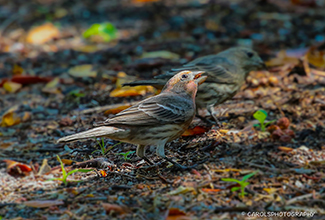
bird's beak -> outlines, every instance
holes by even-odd
[[[207,76],[203,76],[201,75],[205,72],[203,71],[197,71],[192,73],[196,74],[195,75],[194,78],[196,83],[199,85],[203,83],[207,78]]]

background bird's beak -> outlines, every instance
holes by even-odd
[[[207,78],[207,76],[203,76],[201,75],[205,72],[203,71],[198,71],[196,72],[192,72],[195,74],[194,78],[196,83],[199,85],[203,83]]]

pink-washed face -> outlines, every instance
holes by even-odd
[[[197,87],[206,80],[207,76],[202,76],[203,71],[186,71],[186,70],[177,74],[168,81],[163,90],[164,91],[171,91],[177,93],[181,92],[185,90],[186,93],[192,95],[194,92],[194,96],[196,95]]]

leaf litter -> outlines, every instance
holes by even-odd
[[[162,1],[132,1],[128,8],[119,2],[115,6],[109,1],[98,1],[91,6],[94,10],[88,10],[89,4],[82,0],[72,6],[64,5],[64,1],[51,5],[51,1],[37,4],[33,1],[14,4],[9,1],[1,21],[12,25],[2,26],[0,47],[4,54],[0,56],[1,97],[0,102],[1,125],[0,130],[0,208],[0,216],[6,219],[21,217],[35,219],[48,218],[69,219],[73,218],[92,219],[112,218],[123,219],[246,219],[240,212],[277,211],[294,211],[315,212],[319,218],[324,214],[325,124],[325,70],[323,34],[324,24],[316,21],[323,13],[316,5],[301,5],[301,1],[293,1],[289,11],[284,1],[271,1],[264,4],[239,1],[235,4],[222,3],[222,8],[205,3],[196,5],[189,3],[166,3]],[[234,98],[215,108],[223,125],[221,129],[196,119],[183,137],[169,144],[166,149],[166,155],[175,158],[179,164],[191,165],[205,161],[190,171],[182,172],[173,170],[170,164],[159,160],[154,155],[154,149],[147,148],[148,157],[160,164],[160,174],[134,155],[135,146],[106,139],[103,146],[108,150],[103,156],[95,139],[58,146],[55,142],[59,137],[91,127],[94,122],[100,121],[157,92],[154,88],[142,87],[136,89],[120,87],[122,83],[139,79],[146,79],[203,55],[211,54],[237,44],[248,45],[253,44],[268,66],[268,71],[257,71],[251,73],[241,91]],[[90,41],[85,41],[82,34],[94,24],[103,24],[101,17],[109,18],[110,29],[102,39],[92,36]],[[244,197],[230,188],[239,186],[222,181],[222,179],[242,180],[245,176],[256,171],[260,171],[246,181]],[[72,172],[66,186],[59,181],[50,180],[63,176],[61,167],[56,158],[56,154],[60,157],[67,172],[79,169],[94,169],[88,173]],[[261,109],[267,113],[266,123],[270,122],[265,131],[253,126],[259,122],[252,116]],[[18,7],[32,8],[37,5],[36,10],[26,13]],[[122,16],[122,9],[127,10],[133,21]],[[269,7],[280,7],[283,13]],[[103,34],[96,28],[94,35]],[[308,13],[310,21],[302,18]],[[16,14],[20,16],[11,18],[9,14]],[[210,19],[200,21],[203,15]],[[204,110],[199,110],[203,115],[208,113]],[[121,155],[128,155],[125,161]],[[238,10],[244,2],[245,7]],[[45,16],[49,22],[44,23]]]

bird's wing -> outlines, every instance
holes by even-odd
[[[187,120],[187,109],[192,108],[191,104],[181,99],[177,99],[173,97],[169,96],[167,101],[165,96],[163,94],[148,99],[133,106],[119,113],[112,118],[107,120],[102,124],[107,125],[126,125],[139,126],[152,125],[174,123],[181,123]],[[177,103],[177,105],[171,104],[173,103]]]
[[[236,76],[235,78],[234,76],[237,70],[235,65],[231,63],[228,59],[224,57],[220,57],[216,55],[209,55],[193,60],[193,61],[186,64],[179,68],[173,69],[171,71],[156,77],[157,78],[163,78],[172,77],[177,72],[185,70],[196,71],[205,71],[208,76],[207,80],[204,82],[212,82],[226,84],[231,84],[235,83]]]

